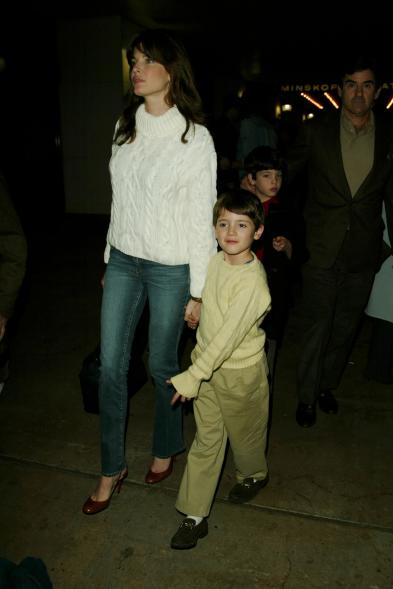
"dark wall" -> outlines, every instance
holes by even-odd
[[[0,32],[0,54],[5,63],[0,75],[0,163],[9,185],[14,202],[27,232],[41,231],[49,225],[54,226],[64,213],[64,200],[60,149],[59,144],[59,113],[56,44],[56,29],[54,20],[38,17],[16,16],[1,17]]]

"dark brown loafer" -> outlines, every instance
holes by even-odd
[[[318,398],[318,402],[320,410],[328,414],[338,414],[338,403],[332,392],[330,390],[326,390],[321,392]]]
[[[195,547],[199,539],[208,535],[208,524],[205,517],[198,525],[192,518],[185,518],[177,531],[171,540],[171,548],[180,550],[189,549]]]
[[[248,478],[244,479],[241,483],[237,483],[230,491],[228,497],[229,501],[233,503],[244,503],[249,501],[255,497],[261,489],[267,485],[269,478],[267,475],[264,479],[256,480],[252,478]]]

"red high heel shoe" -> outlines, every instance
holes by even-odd
[[[101,501],[96,501],[89,497],[84,504],[82,508],[83,513],[87,515],[93,515],[99,513],[104,510],[109,506],[111,499],[116,490],[119,495],[124,480],[128,477],[128,471],[127,469],[121,473],[119,477],[115,483],[109,496],[107,500]]]
[[[171,475],[173,469],[174,457],[172,455],[169,465],[167,469],[161,472],[152,472],[151,467],[145,477],[145,482],[148,484],[155,484],[160,482]]]

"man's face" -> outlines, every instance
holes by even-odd
[[[338,91],[342,101],[342,109],[351,117],[362,117],[367,116],[371,109],[381,90],[377,89],[374,74],[370,69],[365,70],[345,75],[343,79],[342,88],[339,88]]]

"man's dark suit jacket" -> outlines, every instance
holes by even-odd
[[[338,111],[303,124],[298,137],[288,155],[289,177],[292,178],[308,164],[308,193],[304,213],[306,225],[306,241],[310,256],[309,263],[320,268],[329,268],[334,264],[345,241],[345,256],[348,272],[356,272],[378,268],[382,260],[382,243],[383,223],[381,215],[382,201],[385,200],[390,238],[392,244],[393,232],[393,120],[383,119],[375,114],[375,147],[373,167],[353,197],[346,179],[342,160],[340,140],[340,112]]]
[[[0,314],[4,315],[7,319],[11,317],[19,290],[25,274],[27,251],[26,239],[18,216],[10,198],[4,178],[0,170]]]

